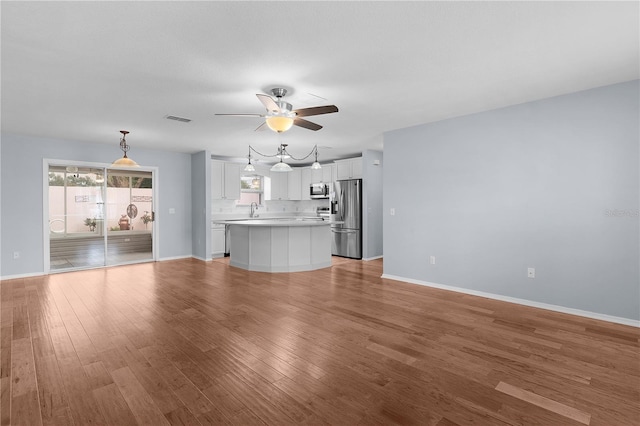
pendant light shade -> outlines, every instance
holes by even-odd
[[[130,147],[127,143],[125,138],[129,131],[123,130],[119,131],[123,135],[120,141],[120,149],[123,151],[124,155],[123,157],[117,160],[112,163],[111,167],[118,168],[124,168],[139,167],[139,165],[133,160],[127,157],[127,151],[129,151]]]
[[[284,163],[281,158],[280,162],[276,163],[275,165],[271,167],[270,171],[275,172],[288,172],[292,171],[292,169],[288,164]]]

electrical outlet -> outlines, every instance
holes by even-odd
[[[528,278],[535,278],[535,268],[528,268],[528,273],[527,271],[528,275]]]
[[[20,257],[20,252],[18,251],[14,251],[13,254],[13,259],[19,259]]]
[[[436,264],[436,260],[435,256],[430,256],[429,259],[431,265],[435,265]]]
[[[395,216],[395,208],[391,208],[390,210],[390,214],[391,216]]]

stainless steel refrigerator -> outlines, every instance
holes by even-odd
[[[360,259],[362,258],[362,179],[354,179],[352,180],[342,180],[334,183],[334,191],[331,203],[331,220],[344,223],[336,224],[331,225],[332,237],[332,254],[345,257]]]

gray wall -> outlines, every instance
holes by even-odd
[[[211,154],[207,151],[202,151],[191,155],[191,194],[193,206],[192,213],[192,252],[194,256],[203,260],[207,260],[211,259],[211,183]]]
[[[640,320],[639,226],[639,84],[638,80],[390,132],[384,135],[385,162],[384,175],[384,273],[390,275],[635,320]],[[536,279],[527,279],[527,267],[536,267]],[[436,265],[429,265],[429,256],[436,256]],[[390,208],[395,208],[395,216],[390,215]]]
[[[104,163],[109,163],[122,155],[118,145],[118,134],[113,135],[113,144],[93,144],[2,133],[1,138],[1,211],[0,216],[1,276],[5,277],[17,275],[43,273],[43,163],[43,158]],[[192,251],[191,238],[191,156],[187,154],[141,149],[135,147],[135,137],[131,138],[129,155],[141,165],[158,167],[159,204],[156,215],[160,227],[159,248],[159,258],[190,256]],[[21,257],[15,261],[12,257],[13,251],[21,251]],[[175,209],[175,214],[168,214],[170,208]]]
[[[383,193],[382,189],[383,181],[383,153],[379,151],[367,150],[362,153],[363,169],[363,248],[363,259],[379,257],[383,255]],[[376,160],[381,164],[373,165]]]

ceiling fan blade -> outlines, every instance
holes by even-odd
[[[216,113],[215,116],[240,116],[259,117],[265,117],[265,115],[261,114],[224,114]]]
[[[266,122],[264,122],[259,126],[253,131],[263,131],[268,129]]]
[[[280,112],[280,108],[278,105],[270,96],[261,94],[255,94],[258,98],[266,108],[267,110],[271,112],[278,113]]]
[[[300,118],[295,118],[293,124],[310,130],[316,131],[322,129],[323,126],[317,124]]]
[[[334,105],[325,105],[327,106],[322,106],[306,108],[299,109],[294,111],[297,115],[299,117],[311,116],[325,114],[338,112],[338,108]]]

